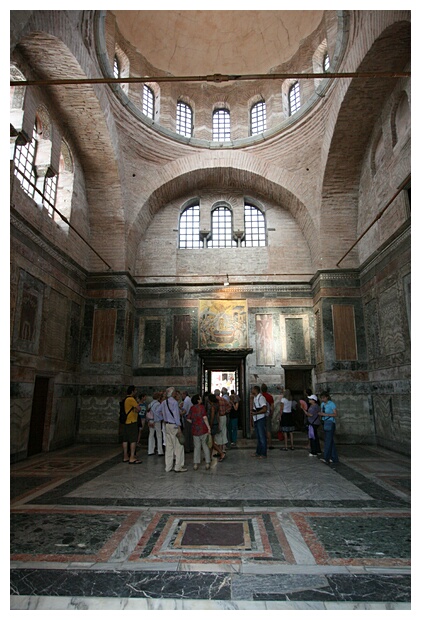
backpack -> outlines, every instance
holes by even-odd
[[[119,418],[120,424],[126,424],[127,418],[127,417],[132,410],[134,408],[132,407],[127,414],[125,411],[125,401],[127,397],[124,398],[124,399],[119,402]]]

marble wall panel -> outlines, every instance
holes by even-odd
[[[289,363],[294,364],[311,364],[311,351],[310,334],[309,315],[307,314],[298,314],[280,315],[280,328],[282,347],[282,352],[283,356],[282,363],[285,364]]]
[[[69,308],[69,300],[63,295],[50,288],[49,295],[45,297],[44,310],[44,330],[42,347],[43,349],[43,354],[47,357],[63,360],[65,359],[66,345],[67,323]]]
[[[74,443],[76,434],[77,397],[69,397],[67,398],[59,398],[56,403],[55,408],[55,413],[54,422],[51,428],[51,435],[50,445],[52,449],[60,447]]]
[[[163,367],[165,364],[165,348],[166,322],[165,317],[157,315],[158,316],[143,316],[139,318],[139,337],[138,360],[138,366],[157,367]]]
[[[23,270],[20,270],[17,295],[16,310],[14,318],[14,324],[12,348],[16,350],[33,354],[37,354],[39,350],[43,304],[44,284]]]
[[[365,306],[365,311],[367,335],[367,344],[369,360],[377,359],[380,355],[380,331],[377,307],[377,300],[372,298]]]
[[[10,403],[10,414],[11,418],[10,427],[10,450],[12,455],[26,452],[29,434],[32,405],[32,399],[26,398],[13,398]]]
[[[350,305],[338,305],[332,304],[332,313],[336,360],[358,360],[356,337],[355,320],[354,307]]]
[[[93,321],[92,337],[91,360],[92,363],[111,363],[113,359],[114,342],[117,316],[117,310],[113,308],[95,308],[94,312]]]
[[[82,414],[78,428],[78,440],[81,441],[95,443],[114,443],[118,441],[119,433],[119,419],[118,415],[119,407],[119,395],[112,396],[104,394],[105,395],[83,395],[80,400]]]
[[[401,306],[398,295],[398,288],[396,283],[379,294],[379,316],[381,332],[381,347],[383,355],[391,355],[405,350],[405,343],[402,326],[402,321]]]
[[[67,340],[67,346],[66,359],[72,364],[78,364],[80,361],[80,336],[81,332],[82,310],[81,305],[73,301],[71,303],[69,322],[69,336]]]
[[[126,314],[125,333],[125,356],[126,364],[132,367],[133,361],[133,354],[134,346],[133,348],[134,334],[134,315],[131,310],[127,310]]]

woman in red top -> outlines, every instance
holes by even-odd
[[[206,464],[206,469],[210,469],[210,451],[207,442],[207,438],[211,431],[205,407],[200,396],[197,394],[192,397],[192,406],[186,418],[187,421],[192,424],[192,431],[194,446],[194,453],[193,457],[194,463],[194,470],[197,470],[201,460],[201,448],[203,448]]]

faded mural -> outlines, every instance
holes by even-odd
[[[202,348],[215,348],[226,349],[243,348],[247,347],[247,317],[248,309],[246,300],[200,300],[199,311],[199,346]]]

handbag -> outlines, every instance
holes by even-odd
[[[207,444],[209,449],[211,449],[213,445],[213,441],[212,436],[210,433],[208,433],[207,438]]]
[[[180,444],[184,446],[185,442],[185,438],[183,433],[180,428],[177,430],[176,437]]]
[[[309,439],[315,439],[315,435],[313,426],[310,424],[309,423],[308,430],[308,435]]]

